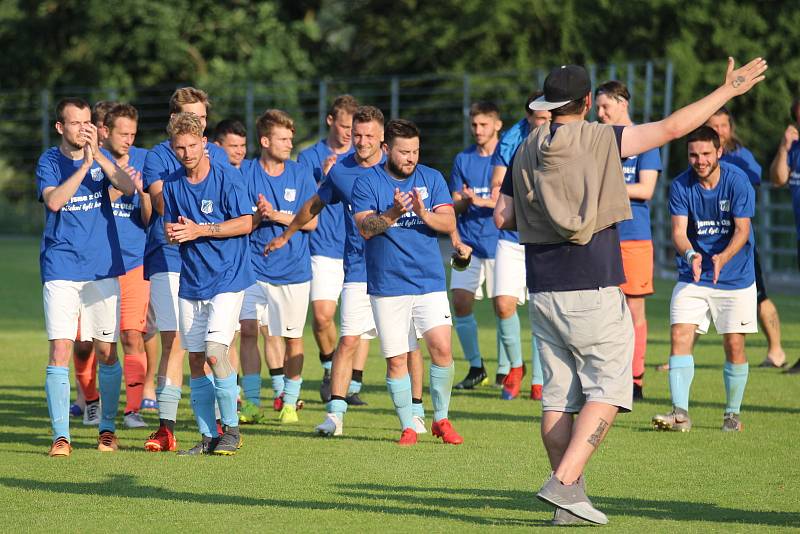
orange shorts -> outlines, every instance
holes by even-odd
[[[133,330],[145,333],[150,290],[150,282],[144,279],[142,265],[129,271],[118,278],[120,286],[120,331]]]
[[[620,286],[626,296],[645,296],[653,294],[653,275],[654,265],[652,240],[627,240],[620,242],[623,266],[626,282]]]

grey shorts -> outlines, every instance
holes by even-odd
[[[534,334],[539,341],[540,354],[544,378],[542,407],[544,411],[577,413],[587,401],[600,402],[617,406],[626,413],[632,406],[632,362],[634,346],[634,334],[631,316],[621,289],[616,286],[596,289],[572,291],[538,292],[530,294],[530,315]]]

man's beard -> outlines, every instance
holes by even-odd
[[[396,176],[404,178],[408,178],[415,171],[416,165],[412,168],[411,172],[407,173],[403,171],[401,167],[397,166],[390,158],[387,162],[387,166],[389,171]]]

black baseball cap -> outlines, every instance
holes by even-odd
[[[591,83],[588,73],[582,66],[574,65],[563,65],[552,70],[545,79],[542,96],[530,103],[529,108],[534,111],[547,111],[558,108],[572,101],[580,99],[591,91]]]

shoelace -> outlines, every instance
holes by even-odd
[[[113,442],[114,435],[112,433],[108,432],[104,432],[104,433],[100,435],[100,443],[104,445],[105,446],[111,446]]]

